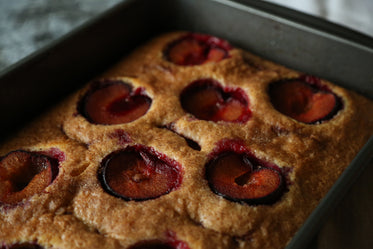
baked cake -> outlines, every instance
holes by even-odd
[[[333,184],[373,133],[373,102],[351,91],[342,88],[322,79],[292,70],[263,59],[213,36],[186,32],[175,32],[158,37],[138,49],[24,129],[0,147],[0,248],[126,248],[130,249],[153,248],[195,249],[202,248],[284,248]]]

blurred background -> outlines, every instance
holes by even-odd
[[[0,71],[60,37],[76,27],[113,6],[122,0],[46,0],[17,0],[13,1],[5,0],[0,0]],[[265,0],[281,5],[301,11],[312,15],[317,16],[353,29],[370,36],[373,36],[373,0]]]
[[[361,32],[372,37],[373,37],[373,0],[266,0],[267,2],[271,2],[294,9],[298,10],[305,13],[320,17],[341,25]]]

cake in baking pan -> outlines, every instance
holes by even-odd
[[[107,71],[90,82],[0,146],[0,248],[126,248],[130,249],[153,248],[192,249],[203,248],[284,248],[320,201],[373,133],[373,101],[325,80],[286,68],[235,47],[223,39],[204,34],[185,32],[175,32],[162,35],[141,46]]]

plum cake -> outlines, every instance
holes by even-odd
[[[66,248],[181,249],[284,248],[373,133],[373,102],[365,97],[320,78],[293,70],[261,58],[222,39],[206,34],[186,32],[174,32],[159,36],[139,48],[51,109],[0,146],[0,245],[2,249],[19,248]]]

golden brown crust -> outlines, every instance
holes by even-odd
[[[373,102],[324,80],[321,82],[342,99],[343,107],[331,120],[313,125],[301,123],[282,114],[273,108],[268,95],[268,84],[283,79],[296,78],[303,74],[262,59],[246,51],[235,48],[230,51],[230,58],[198,66],[177,66],[164,59],[163,52],[167,44],[181,36],[184,32],[176,32],[158,37],[134,52],[98,78],[120,79],[136,88],[143,88],[152,100],[151,108],[145,115],[130,123],[115,125],[99,125],[88,122],[78,111],[77,104],[90,87],[90,83],[5,144],[0,146],[0,156],[17,149],[40,151],[56,148],[64,153],[65,158],[60,164],[58,176],[45,191],[14,207],[0,206],[0,243],[7,244],[35,241],[47,248],[126,248],[140,241],[157,239],[165,241],[171,232],[178,240],[185,241],[191,249],[200,248],[284,248],[315,207],[372,134],[373,128]],[[259,159],[276,164],[287,173],[288,190],[276,204],[254,206],[230,201],[219,196],[211,191],[205,178],[205,166],[210,154],[223,139],[240,140]],[[137,144],[150,147],[182,165],[183,182],[179,188],[156,199],[144,201],[125,201],[109,194],[103,189],[97,176],[102,159],[112,152]],[[224,86],[239,87],[247,94],[252,115],[245,124],[197,120],[182,109],[179,98],[182,91],[189,83],[201,78],[213,78]],[[162,127],[171,123],[175,132],[195,140],[201,147],[200,151],[190,149],[182,137]]]

